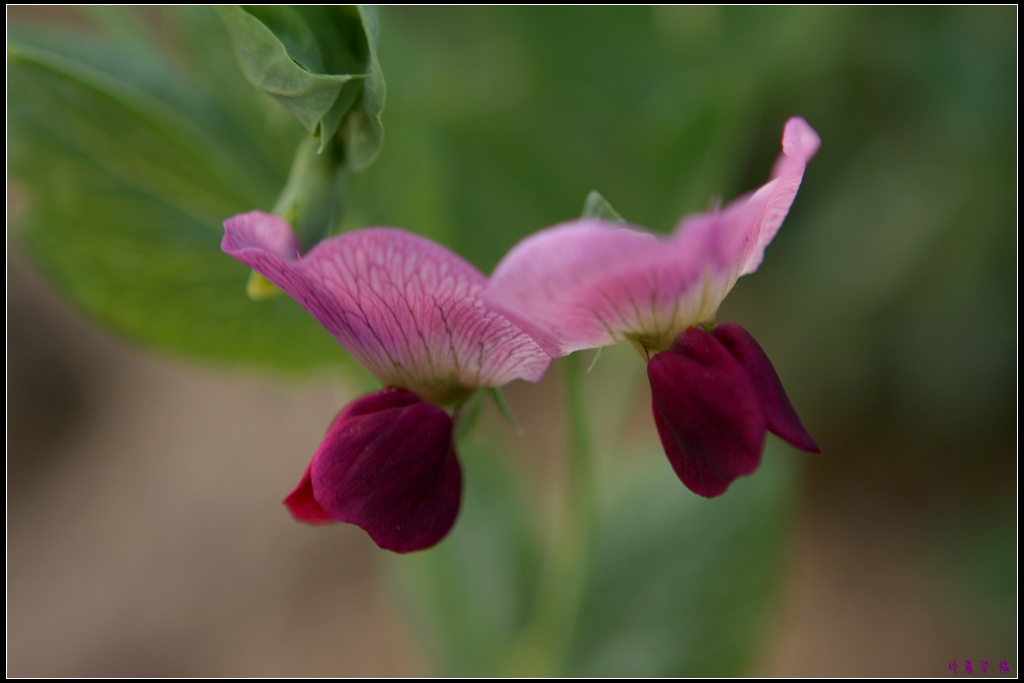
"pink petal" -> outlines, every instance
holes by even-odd
[[[762,348],[747,331],[738,325],[731,323],[722,323],[714,328],[712,335],[726,347],[745,369],[753,385],[765,415],[768,430],[801,450],[817,453],[821,451],[802,423],[786,394],[781,382],[773,366]]]
[[[722,252],[713,221],[674,240],[662,239],[641,230],[593,219],[585,219],[553,227],[529,237],[512,249],[495,269],[484,300],[518,324],[554,356],[562,356],[580,349],[604,346],[631,339],[654,349],[667,348],[682,329],[712,317],[725,293],[731,261]]]
[[[740,241],[733,270],[733,283],[740,276],[754,272],[763,260],[764,250],[777,233],[790,208],[800,186],[807,162],[814,156],[820,146],[820,138],[804,119],[793,116],[785,125],[782,143],[783,152],[775,163],[770,181],[753,193],[732,202],[721,213],[724,229],[732,233],[727,239]],[[686,228],[685,220],[679,231]]]
[[[538,381],[551,361],[549,355],[509,320],[484,306],[481,297],[487,279],[473,267],[440,245],[400,230],[379,228],[363,230],[325,240],[301,257],[291,228],[278,217],[253,211],[227,220],[221,248],[284,290],[312,314],[360,363],[386,384],[408,388],[425,400],[443,402],[456,399],[467,389],[501,385],[517,378]]]
[[[458,513],[461,494],[461,472],[452,444],[452,423],[447,413],[435,406],[421,401],[411,392],[389,388],[355,400],[336,418],[310,465],[311,488],[317,504],[332,519],[355,524],[363,528],[380,547],[401,553],[425,549],[438,543],[450,530]]]
[[[697,327],[685,331],[670,350],[655,354],[648,366],[648,375],[651,383],[654,418],[666,453],[675,472],[689,489],[704,497],[714,497],[723,493],[736,477],[752,473],[760,464],[766,431],[765,418],[756,392],[745,370],[723,345],[710,334]]]
[[[737,278],[756,269],[789,209],[801,181],[806,163],[821,144],[817,135],[803,119],[793,118],[785,126],[782,155],[775,165],[772,180],[753,194],[735,201],[723,210],[686,217],[671,238],[661,238],[637,229],[591,219],[570,222],[539,232],[515,246],[496,268],[483,298],[530,334],[551,354],[558,357],[579,350],[630,340],[654,351],[666,349],[685,328],[713,320],[718,308]]]

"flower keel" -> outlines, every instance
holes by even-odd
[[[698,328],[690,328],[683,333],[669,350],[656,354],[647,367],[651,384],[654,419],[669,461],[682,482],[695,493],[709,498],[722,494],[736,477],[754,472],[759,465],[766,432],[765,419],[753,386],[746,371],[727,349],[711,335]]]
[[[817,445],[800,422],[767,356],[746,330],[734,324],[720,324],[711,334],[696,326],[685,331],[671,348],[654,356],[648,366],[654,419],[666,453],[676,473],[686,486],[699,495],[710,498],[722,494],[737,477],[752,473],[760,465],[766,432],[771,431],[801,450],[818,452]]]
[[[380,547],[401,553],[425,549],[435,545],[450,531],[458,512],[461,494],[461,472],[453,447],[451,418],[442,409],[422,401],[409,391],[388,388],[358,399],[344,409],[333,422],[296,490],[284,500],[295,518],[315,525],[332,520],[355,524],[363,528]]]

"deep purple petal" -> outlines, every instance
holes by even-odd
[[[458,512],[461,494],[461,472],[452,443],[452,422],[447,413],[435,406],[421,401],[409,391],[385,389],[352,402],[335,420],[310,465],[312,489],[316,502],[333,519],[358,525],[366,531],[380,547],[401,553],[430,548],[450,531]]]
[[[479,271],[444,247],[401,230],[375,228],[344,234],[322,242],[302,257],[291,229],[280,218],[257,211],[227,219],[221,248],[281,288],[309,311],[354,357],[385,384],[408,388],[425,400],[444,402],[459,398],[466,389],[497,386],[518,378],[537,382],[550,364],[550,357],[529,336],[503,316],[484,306],[481,295],[487,280]]]
[[[283,501],[295,519],[313,525],[327,524],[337,522],[316,502],[313,493],[310,471],[310,467],[306,468],[298,485]]]
[[[760,463],[766,432],[765,420],[758,398],[745,370],[726,348],[711,335],[697,327],[684,332],[670,350],[656,354],[647,366],[652,392],[653,414],[665,451],[676,473],[689,489],[704,497],[714,497],[723,493],[735,478],[754,472]]]
[[[732,323],[722,323],[715,327],[713,334],[732,354],[746,370],[754,387],[765,415],[768,430],[785,440],[797,448],[810,452],[819,453],[820,449],[802,423],[786,394],[781,382],[773,366],[762,348],[744,328]]]
[[[362,397],[349,404],[336,416],[328,430],[328,436],[342,423],[357,417],[390,409],[408,406],[420,402],[411,392],[386,389]],[[313,493],[310,464],[306,469],[297,487],[285,498],[284,502],[296,520],[315,525],[337,522],[320,505],[316,500]]]

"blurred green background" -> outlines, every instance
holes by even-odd
[[[767,179],[787,117],[803,115],[823,139],[792,210],[758,272],[740,281],[718,315],[747,327],[769,354],[823,455],[801,457],[772,441],[764,470],[711,504],[695,500],[670,476],[651,426],[643,368],[634,356],[612,349],[587,377],[599,462],[600,517],[578,622],[556,672],[583,675],[791,674],[796,675],[941,675],[950,661],[1012,660],[1016,641],[1016,8],[383,8],[379,60],[387,83],[383,147],[375,165],[345,181],[343,227],[400,226],[442,242],[488,272],[519,238],[579,214],[586,192],[596,188],[632,223],[668,232],[683,215],[758,187]],[[85,317],[162,356],[190,358],[220,382],[244,382],[237,370],[300,371],[314,385],[329,376],[345,397],[370,384],[326,333],[286,296],[256,303],[245,297],[246,270],[218,250],[224,217],[273,206],[304,131],[289,113],[244,81],[222,21],[212,9],[10,11],[8,37],[8,236],[14,251],[25,255]],[[436,551],[395,563],[426,639],[407,668],[353,669],[325,650],[320,670],[283,655],[262,673],[503,673],[530,656],[517,643],[535,598],[540,547],[564,461],[558,368],[544,385],[508,390],[529,437],[521,439],[490,418],[461,450],[467,471],[467,502],[455,533]],[[47,456],[92,471],[77,431],[62,441],[33,436],[80,415],[95,391],[120,392],[107,370],[74,370],[79,344],[47,326],[28,272],[10,254],[9,403],[11,488],[47,494]],[[55,561],[27,541],[58,533],[34,495],[11,498],[10,672],[19,675],[231,675],[254,670],[212,650],[193,663],[146,640],[126,650],[161,654],[132,658],[99,648],[82,633],[104,633],[85,619],[61,657],[37,644],[63,617],[35,602],[49,591],[37,568]],[[332,558],[342,564],[383,562],[354,534]],[[223,425],[216,444],[245,429],[244,416]],[[286,465],[298,474],[319,434]],[[89,545],[92,528],[83,526],[66,542]],[[196,621],[187,614],[164,628],[189,631]],[[307,537],[310,547],[334,543],[329,533]],[[289,564],[300,582],[308,562]],[[285,492],[288,478],[267,485]]]

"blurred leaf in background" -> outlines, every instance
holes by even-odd
[[[282,186],[301,131],[282,111],[271,109],[240,75],[223,27],[213,9],[177,9],[159,13],[155,25],[138,17],[125,40],[120,32],[62,34],[56,31],[12,30],[8,44],[10,166],[17,203],[16,235],[64,294],[96,320],[147,344],[195,357],[297,371],[328,363],[353,365],[326,332],[289,299],[253,302],[244,294],[247,269],[220,253],[221,223],[228,216],[255,208],[269,209]],[[102,29],[112,21],[132,21],[133,11],[110,8],[90,15]]]
[[[593,571],[587,588],[566,673],[575,676],[743,676],[763,653],[767,641],[763,630],[778,600],[796,499],[794,472],[797,460],[772,439],[757,475],[737,480],[726,496],[712,500],[682,493],[679,482],[668,475],[660,451],[642,458],[607,505],[598,532]]]

